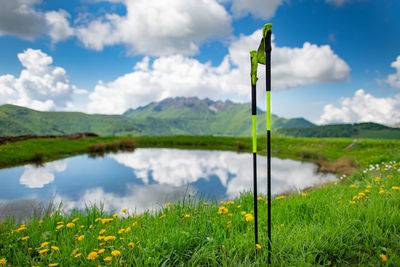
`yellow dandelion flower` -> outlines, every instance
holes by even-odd
[[[373,187],[371,185],[367,185],[366,188],[371,189]]]
[[[51,267],[57,266],[60,264],[56,263],[52,263],[47,266]]]
[[[355,184],[353,184],[351,185],[349,186],[353,188],[357,187]]]
[[[100,254],[104,253],[105,249],[100,249],[99,251],[98,249],[98,254]]]
[[[107,232],[105,231],[107,230],[103,229],[99,231],[99,234],[103,234]]]
[[[59,248],[56,246],[51,246],[51,249],[55,251],[59,251]]]
[[[365,190],[366,193],[370,193],[370,190],[366,189],[368,190]]]
[[[72,254],[76,254],[79,250],[79,248],[77,248],[73,250]]]
[[[244,211],[242,211],[241,214],[244,215],[247,213]]]
[[[237,208],[240,209],[241,207],[241,205],[238,205]]]
[[[134,222],[132,225],[132,227],[135,227],[137,224],[137,222]]]
[[[230,213],[229,212],[228,217],[232,217],[233,215],[234,214]]]
[[[261,249],[261,245],[259,244],[254,245],[256,246],[256,249]]]
[[[160,219],[163,219],[167,216],[164,214],[160,216]]]
[[[74,254],[74,258],[77,258],[81,256],[81,253],[79,253],[75,255]]]
[[[90,252],[87,257],[88,260],[95,260],[98,256],[97,252],[93,252],[95,251],[91,252]]]
[[[39,250],[38,253],[41,254],[45,253],[49,251],[50,250],[46,248],[46,249]]]
[[[224,201],[220,201],[220,204],[224,205],[226,202]]]
[[[135,220],[138,216],[138,214],[135,213],[134,216]]]
[[[96,217],[95,222],[101,221],[103,219],[101,218],[97,218]]]
[[[24,236],[26,237],[22,237],[21,240],[25,241],[30,238],[28,237],[30,236]]]
[[[386,263],[387,259],[386,255],[382,254],[381,253],[380,257],[384,263],[385,261]]]
[[[245,215],[246,221],[252,221],[253,219],[253,215],[251,214],[247,214]]]
[[[262,198],[261,196],[256,199],[259,201],[264,201],[263,196]]]
[[[112,257],[109,256],[102,259],[106,262],[111,262],[112,261]]]
[[[115,218],[119,216],[119,215],[120,214],[116,213],[112,216]]]
[[[168,207],[172,204],[168,202],[166,205],[166,207]]]
[[[204,206],[208,206],[210,204],[206,202],[203,202],[202,205]]]
[[[40,244],[40,247],[44,247],[48,245],[50,243],[48,242],[44,242]]]
[[[80,235],[77,239],[79,241],[83,240],[85,236],[84,235]]]
[[[128,243],[128,246],[132,248],[134,247],[134,243],[133,242],[129,242],[131,243]]]
[[[131,231],[131,227],[127,227],[125,230],[126,233]]]
[[[118,232],[118,234],[124,233],[125,231],[125,229],[120,229]]]
[[[125,209],[122,209],[123,214],[124,213],[128,212],[127,211],[126,207]]]
[[[76,218],[72,220],[72,223],[74,223],[78,221],[79,219],[80,218]]]
[[[3,265],[4,265],[8,262],[7,261],[5,258],[1,258],[0,260],[0,264]]]
[[[120,255],[121,254],[120,251],[116,250],[113,250],[111,253],[112,256],[116,257]]]
[[[229,211],[228,210],[226,207],[222,206],[221,206],[218,211],[218,214],[225,214]]]
[[[66,227],[71,228],[75,226],[75,224],[73,223],[68,223],[66,226]]]
[[[307,193],[303,192],[302,191],[302,196],[305,197],[307,196]]]
[[[96,238],[100,241],[104,240],[106,238],[103,236],[99,236]]]
[[[187,214],[183,217],[188,218],[192,217],[190,216],[192,215]]]
[[[350,204],[356,204],[356,202],[354,201],[349,201]]]
[[[58,223],[57,221],[57,225],[64,224],[64,222],[63,221],[59,221]]]
[[[225,205],[234,205],[234,201],[229,201],[225,203],[227,204]]]
[[[92,229],[93,226],[91,225],[90,224],[89,229]]]
[[[104,246],[106,244],[104,243],[100,243],[99,246]]]
[[[379,194],[382,194],[386,191],[382,190],[381,190],[380,189]]]
[[[111,239],[111,241],[116,239],[116,237],[114,236],[107,236],[103,239],[106,241],[110,241]]]
[[[376,177],[374,180],[375,182],[379,182],[380,181],[380,177]]]
[[[365,193],[361,192],[357,194],[360,196],[365,196]]]
[[[392,189],[395,190],[400,190],[400,187],[398,186],[392,186]]]

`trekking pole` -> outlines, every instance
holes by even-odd
[[[255,245],[259,244],[258,243],[258,222],[257,191],[257,146],[256,123],[256,115],[257,111],[256,100],[256,88],[257,76],[256,78],[258,59],[257,60],[256,50],[250,51],[251,69],[251,90],[252,112],[252,133],[253,155],[253,183],[254,205],[254,209],[255,225],[254,223]]]
[[[267,184],[268,218],[268,263],[271,264],[271,252],[272,248],[271,239],[271,106],[270,102],[271,82],[271,49],[272,51],[271,42],[271,32],[272,24],[266,24],[263,30],[264,48],[266,63],[265,61],[266,71],[266,78],[267,108],[266,118],[267,128]]]

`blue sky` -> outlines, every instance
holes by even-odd
[[[41,110],[80,111],[91,113],[119,114],[130,108],[135,108],[167,97],[186,96],[243,102],[250,102],[249,50],[256,49],[261,35],[260,30],[266,22],[273,22],[272,81],[272,112],[283,117],[303,117],[319,124],[342,122],[373,121],[389,125],[400,124],[400,2],[393,0],[224,0],[172,0],[168,1],[150,0],[75,0],[71,1],[51,0],[0,0],[2,7],[0,14],[0,104],[10,103]],[[258,101],[260,108],[265,109],[264,73],[259,66]]]

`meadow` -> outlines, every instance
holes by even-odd
[[[115,214],[107,214],[99,207],[88,207],[85,212],[64,213],[57,209],[49,216],[34,219],[21,225],[8,218],[0,222],[0,265],[25,266],[236,266],[267,266],[266,218],[266,196],[260,195],[258,199],[259,207],[259,245],[254,244],[254,221],[253,200],[251,192],[245,192],[239,197],[223,203],[189,198],[176,203],[165,203],[156,210],[137,215],[134,210],[122,210]],[[274,138],[272,152],[277,156],[319,161],[336,162],[342,158],[351,158],[357,170],[349,175],[340,175],[337,182],[298,192],[277,196],[272,201],[272,266],[312,266],[316,265],[337,266],[351,265],[374,266],[398,266],[400,259],[400,150],[398,141],[362,140],[353,150],[342,150],[354,140],[345,139],[284,138]],[[246,151],[250,146],[251,138],[211,137],[183,137],[135,138],[136,147],[155,146],[237,150]],[[21,148],[30,148],[31,153],[37,146],[47,153],[43,159],[49,160],[75,153],[88,153],[90,144],[115,142],[122,139],[114,138],[76,139],[48,151],[46,146],[54,146],[59,140],[33,140],[3,145],[1,155],[29,155]],[[265,145],[261,136],[259,142],[260,149]],[[21,145],[19,152],[12,152]]]

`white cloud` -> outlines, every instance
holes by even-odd
[[[339,107],[335,107],[333,104],[329,104],[324,107],[324,112],[319,121],[318,124],[341,123],[368,122],[375,122],[390,125],[400,122],[400,94],[393,97],[382,98],[378,98],[364,91],[363,89],[360,89],[355,92],[354,98],[341,98]]]
[[[207,38],[218,36],[225,36],[231,32],[231,18],[222,5],[215,0],[174,0],[168,1],[146,0],[127,0],[122,2],[126,5],[126,16],[121,16],[117,14],[108,14],[90,22],[86,25],[77,27],[77,35],[86,47],[97,50],[102,50],[104,46],[118,44],[127,44],[132,53],[156,56],[179,54],[191,55],[198,52],[198,45]]]
[[[51,38],[53,43],[54,43],[65,40],[74,35],[74,31],[70,26],[68,19],[70,18],[70,14],[67,12],[63,10],[59,10],[58,12],[54,11],[47,12],[45,15],[46,20],[49,28],[49,33],[48,33]]]
[[[232,0],[232,7],[231,7],[233,14],[237,17],[241,17],[246,15],[250,13],[254,16],[259,18],[266,19],[270,18],[274,16],[277,9],[284,2],[281,0]]]
[[[68,19],[70,18],[70,14],[64,10],[43,12],[37,10],[35,7],[42,3],[42,0],[0,0],[0,36],[5,35],[14,35],[26,39],[32,40],[37,36],[43,34],[49,34],[53,44],[59,41],[61,41],[73,36],[74,32],[72,28],[69,25]]]
[[[19,77],[15,77],[9,74],[0,76],[0,97],[1,95],[0,104],[14,104],[29,107],[40,110],[63,109],[72,106],[71,101],[73,93],[82,93],[82,90],[77,89],[68,79],[66,72],[63,68],[56,66],[52,66],[53,58],[39,50],[27,49],[22,53],[18,54],[18,58],[24,67]]]
[[[109,83],[99,82],[96,86],[94,92],[90,94],[89,112],[96,113],[100,112],[107,113],[121,113],[130,108],[134,108],[152,101],[158,101],[167,97],[188,96],[208,97],[214,99],[224,99],[229,98],[235,101],[247,100],[249,93],[250,75],[249,50],[258,46],[261,35],[261,29],[248,36],[242,35],[229,46],[229,53],[219,66],[215,67],[208,63],[201,63],[195,59],[177,55],[157,58],[152,62],[146,57],[136,65],[133,72],[124,75]],[[279,90],[312,84],[341,81],[348,78],[350,67],[332,51],[329,45],[320,46],[306,42],[301,48],[277,47],[273,44],[272,61],[272,90]],[[260,87],[265,85],[264,68],[259,65]]]
[[[392,62],[391,66],[396,69],[396,73],[388,75],[387,81],[391,86],[396,88],[400,88],[400,56],[398,56],[396,60],[397,61]]]

